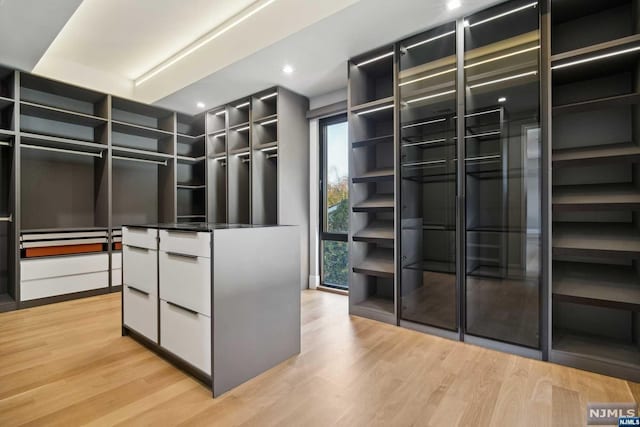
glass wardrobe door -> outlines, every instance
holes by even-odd
[[[465,92],[466,102],[465,129],[466,241],[466,316],[465,333],[538,349],[540,338],[541,223],[539,101],[539,58],[540,52],[539,9],[537,3],[529,1],[508,2],[468,17],[465,21]]]
[[[404,41],[401,45],[399,84],[401,103],[400,115],[401,239],[401,319],[451,330],[458,330],[456,275],[456,159],[456,46],[455,23],[451,23]]]

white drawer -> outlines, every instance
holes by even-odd
[[[20,289],[20,295],[21,301],[27,301],[42,298],[56,296],[108,287],[108,270],[102,272],[98,272],[75,275],[45,278],[32,280],[21,280]]]
[[[160,250],[164,251],[204,257],[210,258],[210,245],[211,233],[207,232],[191,232],[167,230],[160,230]]]
[[[146,337],[156,343],[158,342],[158,301],[156,293],[147,293],[144,291],[135,289],[128,286],[124,286],[123,291],[123,300],[124,324],[140,334]]]
[[[35,259],[24,259],[20,261],[21,271],[21,281],[58,277],[99,272],[104,271],[108,271],[108,253],[93,254],[73,255],[54,257],[47,257]]]
[[[157,295],[157,251],[148,249],[124,245],[123,248],[123,260],[124,284],[138,288],[147,292],[151,292]]]
[[[209,258],[180,255],[160,251],[159,256],[160,286],[160,298],[183,306],[208,316],[211,314],[211,267]]]
[[[114,286],[121,286],[122,284],[122,270],[120,269],[113,269],[111,275],[111,285]]]
[[[112,254],[111,263],[112,269],[121,269],[122,267],[122,252],[113,252]]]
[[[204,315],[177,307],[164,300],[160,300],[161,346],[172,353],[210,375],[211,371],[211,318]]]
[[[157,230],[148,228],[124,227],[122,233],[122,243],[128,245],[157,250]]]

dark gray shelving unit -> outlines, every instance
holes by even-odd
[[[350,151],[350,199],[349,266],[350,272],[349,291],[349,312],[353,314],[397,325],[395,259],[395,230],[396,112],[396,54],[394,46],[387,46],[349,60],[349,85],[348,108]]]
[[[448,332],[458,332],[456,253],[457,141],[457,76],[455,72],[456,62],[456,22],[451,22],[400,42],[401,53],[398,77],[398,89],[400,98],[399,149],[400,160],[399,169],[399,205],[400,225],[398,246],[400,247],[399,314],[401,325],[440,328]]]
[[[112,127],[111,139],[112,161],[112,227],[119,227],[125,224],[140,223],[171,222],[176,220],[177,188],[177,122],[175,113],[162,109],[120,98],[112,97],[111,101]]]
[[[207,168],[205,137],[206,139],[205,124],[206,115],[204,113],[196,116],[190,116],[182,114],[177,114],[176,172],[177,182],[176,192],[177,202],[177,222],[183,222],[206,221],[207,215],[206,166]]]
[[[206,114],[206,136],[208,220],[212,222],[247,223],[258,225],[297,225],[307,230],[309,223],[308,201],[309,193],[309,127],[306,115],[309,106],[306,98],[282,87],[272,87],[222,106],[211,109]],[[308,277],[308,233],[301,233],[302,258],[301,286],[306,288]]]
[[[251,97],[241,99],[231,103],[226,107],[227,123],[227,147],[228,213],[227,219],[229,223],[247,224],[251,222],[251,172],[252,166],[251,133]]]
[[[15,242],[16,231],[15,226],[15,193],[13,185],[15,181],[15,160],[14,156],[16,121],[15,95],[17,90],[16,86],[15,73],[11,70],[0,67],[0,312],[9,311],[16,308],[18,299],[14,270],[16,263],[17,252]]]
[[[228,213],[227,209],[228,205],[227,142],[227,111],[226,107],[220,107],[206,113],[206,154],[207,190],[208,212],[208,221],[212,223],[227,223]]]
[[[280,142],[279,134],[285,134],[288,130],[285,116],[278,116],[278,103],[280,99],[285,97],[284,90],[273,88],[252,96],[252,205],[252,224],[278,224],[278,158],[281,145],[285,146],[290,139],[284,136],[284,144]]]
[[[517,0],[506,2],[354,58],[349,63],[349,116],[351,151],[350,313],[451,338],[538,358],[545,358],[546,321],[543,239],[543,176],[541,126],[541,10],[535,2]],[[616,104],[634,102],[626,98],[606,101]],[[589,108],[593,105],[575,105],[570,108]]]
[[[21,187],[20,198],[20,230],[89,227],[103,228],[108,226],[109,218],[108,193],[108,153],[109,137],[107,124],[109,119],[108,96],[95,92],[27,74],[20,74],[20,183]]]
[[[640,160],[639,121],[640,88],[638,84],[640,36],[638,32],[638,2],[634,0],[584,3],[566,0],[552,3],[551,51],[553,107],[552,145],[553,185],[551,198],[553,211],[552,241],[553,255],[552,278],[552,344],[550,359],[556,362],[640,381],[640,178],[638,164]]]

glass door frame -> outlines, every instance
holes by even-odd
[[[348,232],[342,233],[329,232],[325,231],[327,219],[325,213],[327,209],[326,203],[327,189],[327,172],[326,168],[327,164],[327,127],[335,124],[344,123],[348,123],[347,113],[342,113],[332,116],[320,119],[319,124],[319,218],[319,230],[318,249],[320,286],[339,290],[348,291],[348,284],[346,288],[339,285],[324,282],[324,262],[323,258],[324,254],[323,249],[324,242],[328,241],[348,243]],[[347,275],[347,280],[349,280],[350,275]]]
[[[544,242],[548,227],[549,202],[546,189],[549,185],[549,178],[545,171],[546,160],[548,155],[545,137],[549,125],[545,111],[545,95],[550,83],[545,78],[545,69],[549,69],[549,58],[544,55],[548,38],[545,34],[548,9],[547,0],[537,0],[539,41],[540,47],[538,51],[539,99],[539,122],[540,136],[539,183],[541,191],[540,211],[541,230],[540,241],[540,265],[538,291],[538,325],[539,339],[537,348],[530,347],[493,338],[487,338],[467,332],[467,274],[466,270],[467,250],[467,222],[466,218],[467,206],[466,178],[467,174],[466,162],[459,162],[458,167],[457,239],[458,248],[457,271],[458,288],[461,296],[458,300],[459,308],[459,340],[535,359],[548,360],[548,346],[549,328],[548,315],[549,293],[548,268],[550,247]],[[456,24],[457,62],[457,87],[458,117],[466,117],[467,94],[466,90],[465,53],[466,30],[468,25],[467,18],[479,12],[475,12],[458,19]],[[458,120],[457,135],[466,135],[466,120]],[[464,159],[466,155],[466,144],[463,137],[463,143],[458,145],[458,158]],[[491,9],[511,2],[507,0],[486,9]]]
[[[474,344],[536,359],[548,360],[549,342],[549,328],[550,280],[549,276],[550,250],[550,205],[548,189],[550,185],[550,178],[548,170],[550,163],[550,155],[548,142],[551,116],[548,106],[550,78],[549,73],[550,61],[549,57],[548,20],[549,0],[539,0],[537,5],[539,20],[540,47],[539,54],[539,89],[540,93],[539,104],[540,153],[539,166],[541,198],[540,202],[541,212],[541,255],[538,314],[539,348],[533,348],[489,338],[479,337],[466,332],[466,255],[467,249],[466,226],[466,171],[465,162],[459,162],[457,169],[456,224],[456,274],[458,325],[457,331],[454,332],[409,321],[403,321],[399,313],[398,322],[402,326],[440,336],[470,342]],[[458,117],[466,117],[465,58],[466,22],[467,15],[456,19],[456,109]],[[457,158],[465,159],[466,144],[463,142],[457,145]],[[465,120],[458,120],[456,131],[458,136],[465,135]],[[396,227],[396,246],[402,247],[401,227]],[[398,108],[396,124],[396,134],[400,135],[401,128]],[[402,203],[402,192],[397,187],[398,203]],[[401,281],[401,269],[397,264],[396,273]],[[396,104],[400,104],[400,91],[396,92]],[[398,150],[397,164],[400,165],[400,150]],[[398,210],[396,221],[400,221],[400,210]],[[402,283],[398,282],[398,290],[402,288]]]

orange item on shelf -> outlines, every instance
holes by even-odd
[[[122,243],[120,242],[114,242],[113,245],[113,250],[122,250]]]
[[[99,242],[94,244],[83,244],[63,246],[40,247],[34,248],[29,248],[25,249],[25,255],[27,258],[34,257],[50,256],[72,254],[99,252],[103,251],[103,245]]]

